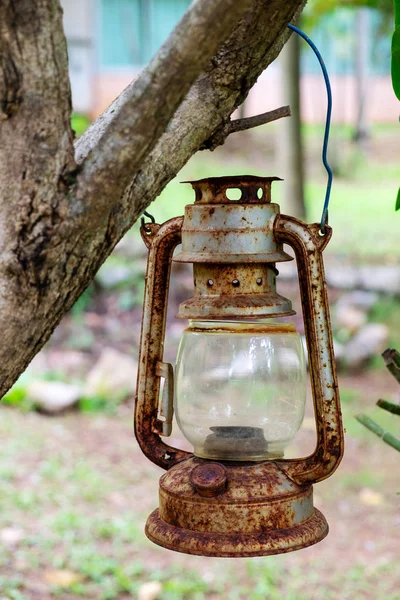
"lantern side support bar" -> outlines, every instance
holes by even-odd
[[[278,240],[291,246],[295,253],[298,267],[299,281],[309,359],[309,365],[317,427],[317,445],[313,454],[308,457],[300,459],[277,461],[287,474],[298,484],[316,483],[330,476],[338,466],[343,454],[343,435],[340,404],[328,304],[322,252],[330,238],[331,230],[327,225],[325,235],[321,237],[319,224],[307,225],[292,217],[281,215],[275,221],[275,234]]]
[[[148,227],[142,233],[149,250],[149,257],[147,265],[146,284],[142,324],[136,398],[135,399],[135,434],[141,449],[148,459],[162,468],[167,469],[193,455],[168,445],[160,437],[161,433],[168,434],[169,429],[168,424],[158,418],[159,410],[160,378],[165,376],[167,389],[164,394],[168,396],[170,405],[173,381],[171,372],[173,368],[163,363],[163,352],[171,265],[174,249],[181,241],[182,216],[169,220],[161,226],[155,225]],[[171,410],[164,405],[159,413],[168,420],[172,420]]]

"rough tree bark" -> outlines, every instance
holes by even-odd
[[[284,202],[283,207],[287,213],[303,220],[306,216],[304,186],[304,162],[303,139],[301,129],[301,101],[300,78],[300,45],[302,41],[298,35],[293,35],[282,53],[282,77],[283,97],[286,102],[290,103],[292,118],[283,120],[280,125],[281,142],[279,146],[279,153],[281,173],[286,182],[284,188]]]
[[[306,0],[195,0],[170,37],[150,64],[74,146],[70,122],[71,105],[66,44],[62,26],[62,15],[58,0],[3,0],[0,4],[0,220],[1,227],[0,278],[0,329],[3,337],[0,352],[0,395],[4,394],[47,340],[62,317],[87,286],[104,260],[142,212],[194,153],[227,124],[234,109],[242,103],[258,76],[277,55],[288,36],[287,23],[296,18]]]

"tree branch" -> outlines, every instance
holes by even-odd
[[[245,99],[248,93],[266,67],[276,58],[290,34],[287,23],[295,20],[305,4],[305,0],[291,1],[283,4],[278,0],[254,0],[251,9],[239,28],[220,49],[205,73],[200,76],[177,111],[165,132],[142,164],[140,170],[126,191],[123,200],[133,211],[134,221],[142,213],[195,152],[199,150],[204,142],[226,123],[232,113]]]
[[[78,198],[84,198],[87,194],[88,185],[96,198],[96,211],[103,202],[108,204],[113,195],[120,196],[139,168],[144,156],[151,150],[166,128],[173,115],[194,82],[215,54],[218,48],[237,26],[240,19],[249,9],[252,0],[195,0],[173,32],[147,67],[143,70],[134,83],[123,92],[123,99],[114,110],[112,118],[104,129],[97,142],[87,156],[73,192]]]
[[[230,120],[218,129],[209,139],[204,142],[200,148],[200,150],[212,150],[225,143],[226,139],[230,134],[251,129],[277,120],[291,115],[290,106],[282,106],[282,107],[251,117],[233,120],[233,121]]]
[[[246,130],[260,126],[291,115],[290,106],[282,106],[282,107],[251,117],[244,118],[231,121],[229,129],[229,133],[232,133]]]
[[[192,43],[190,31],[179,26],[172,46],[170,40],[156,59],[77,143],[75,155],[78,169],[73,159],[66,43],[62,32],[61,13],[58,0],[32,0],[28,3],[5,1],[0,7],[1,31],[0,98],[10,99],[0,131],[0,187],[2,194],[0,205],[0,329],[2,333],[0,352],[0,395],[4,394],[47,340],[60,320],[87,286],[102,263],[135,220],[198,149],[227,121],[236,107],[241,104],[260,74],[277,55],[288,36],[287,23],[296,17],[306,0],[252,0],[251,7],[235,28],[226,12],[234,11],[236,20],[244,5],[232,0],[197,0],[191,16],[198,47]],[[169,71],[166,56],[170,56],[176,69]],[[222,6],[219,26],[214,21]]]

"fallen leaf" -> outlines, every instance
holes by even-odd
[[[68,570],[49,570],[44,572],[43,578],[48,584],[57,586],[63,588],[70,588],[73,584],[81,582],[83,580],[83,576],[78,573]]]
[[[382,494],[373,490],[369,488],[365,488],[360,491],[359,496],[360,502],[365,505],[372,506],[377,506],[383,503],[384,499]]]
[[[0,541],[7,545],[12,545],[16,544],[24,538],[24,533],[22,529],[14,527],[10,527],[0,530]]]
[[[156,600],[158,595],[162,592],[162,583],[155,581],[153,582],[147,582],[141,585],[138,592],[138,600]]]

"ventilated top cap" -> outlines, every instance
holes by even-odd
[[[227,202],[264,204],[271,202],[271,186],[273,181],[281,181],[280,177],[263,177],[252,175],[244,175],[242,176],[233,176],[213,177],[192,181],[186,181],[181,183],[190,183],[195,191],[196,195],[196,203],[200,203],[222,204]],[[241,191],[241,197],[237,200],[230,200],[227,196],[226,192],[231,189],[237,189]]]

